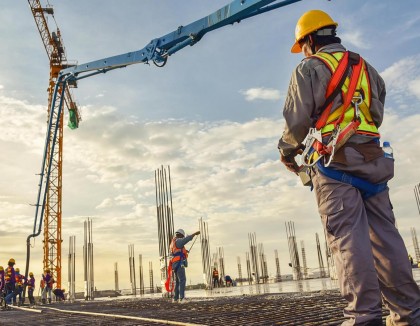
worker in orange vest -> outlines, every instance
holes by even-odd
[[[188,252],[184,246],[195,237],[193,236],[200,234],[200,230],[186,237],[183,229],[178,229],[175,234],[170,245],[170,250],[172,257],[171,262],[172,266],[172,270],[174,271],[176,280],[175,283],[175,288],[173,302],[185,303],[185,294],[186,276],[185,269],[188,265],[187,259],[188,257]]]
[[[6,295],[5,300],[7,304],[11,304],[13,298],[13,303],[16,304],[16,298],[14,294],[15,288],[15,281],[16,283],[15,276],[15,272],[14,267],[15,263],[15,259],[11,258],[10,258],[8,262],[8,266],[5,271],[5,287]]]

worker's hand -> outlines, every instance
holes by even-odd
[[[288,170],[296,174],[297,175],[300,169],[300,168],[296,162],[294,157],[303,153],[303,149],[300,147],[293,151],[288,155],[286,155],[286,156],[280,153],[280,161],[285,165]]]
[[[199,235],[200,233],[200,231],[196,231],[198,232],[193,233],[193,236]]]

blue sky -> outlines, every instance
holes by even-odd
[[[113,262],[119,262],[121,288],[128,287],[128,244],[135,244],[135,255],[143,254],[143,262],[152,261],[157,275],[158,255],[157,226],[155,208],[154,171],[162,165],[171,165],[175,225],[191,233],[197,230],[200,216],[208,222],[212,252],[221,245],[224,249],[228,273],[237,276],[236,257],[240,256],[244,267],[249,232],[257,232],[257,242],[263,243],[270,273],[275,274],[274,249],[279,250],[281,273],[290,273],[285,221],[294,221],[298,240],[304,240],[310,267],[317,267],[315,233],[323,234],[313,194],[279,164],[276,145],[283,128],[282,108],[291,72],[303,57],[290,53],[296,21],[306,10],[319,9],[327,11],[339,24],[338,33],[346,47],[360,54],[380,71],[387,84],[386,116],[381,132],[384,139],[391,141],[396,155],[396,175],[390,184],[397,222],[409,251],[414,254],[409,227],[419,227],[419,215],[413,193],[414,185],[420,181],[418,169],[420,140],[420,63],[420,4],[413,0],[405,1],[404,5],[391,1],[302,1],[209,33],[197,44],[172,55],[164,68],[139,64],[80,81],[73,95],[81,109],[83,119],[78,130],[64,129],[63,218],[63,258],[68,251],[68,236],[75,235],[79,259],[78,290],[82,289],[82,267],[83,223],[88,216],[93,218],[93,233],[95,249],[95,275],[98,288],[113,288]],[[0,257],[4,265],[12,255],[20,268],[24,266],[26,237],[32,230],[34,210],[29,204],[35,201],[45,133],[49,64],[27,1],[3,0],[4,4],[0,14],[2,42],[0,49],[0,144],[2,177],[0,181]],[[211,13],[229,2],[225,0],[176,2],[165,0],[81,1],[49,1],[55,10],[55,17],[62,34],[68,59],[83,63],[143,48],[150,41]],[[187,276],[195,283],[202,280],[199,247],[196,243]],[[35,273],[41,272],[42,240],[39,236],[35,242],[31,264]],[[55,30],[55,21],[49,19],[50,29]],[[65,271],[62,277],[65,285],[67,276]],[[63,259],[63,272],[67,262]]]

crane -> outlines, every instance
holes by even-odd
[[[53,139],[48,135],[47,157],[51,158],[42,169],[41,174],[48,172],[49,174],[44,214],[43,215],[44,223],[43,238],[43,265],[44,269],[49,268],[56,282],[56,286],[61,288],[61,247],[62,239],[61,235],[62,199],[62,168],[63,146],[63,115],[57,115],[56,111],[51,109],[54,95],[54,87],[57,82],[60,71],[68,66],[65,50],[59,28],[51,32],[48,25],[48,18],[51,17],[55,20],[53,7],[48,4],[43,7],[40,0],[28,0],[29,5],[48,57],[50,65],[50,72],[48,90],[48,114],[52,119],[50,121],[54,124],[58,131],[57,136]],[[68,125],[71,129],[76,129],[81,119],[79,111],[69,89],[78,86],[75,82],[60,86],[59,96],[63,98],[65,105],[68,109],[70,118]]]
[[[42,223],[41,217],[47,208],[50,180],[55,178],[52,168],[53,157],[49,153],[54,151],[60,137],[61,137],[59,123],[65,101],[65,91],[68,85],[74,84],[79,80],[120,68],[139,63],[145,64],[152,62],[159,67],[163,67],[170,56],[189,45],[194,45],[201,40],[206,33],[228,25],[232,25],[251,17],[297,2],[302,0],[235,0],[209,15],[185,26],[180,26],[172,32],[161,37],[152,40],[142,49],[82,64],[67,67],[59,70],[55,83],[50,105],[50,111],[39,183],[33,233],[27,237],[27,254],[25,276],[28,275],[30,256],[30,240],[41,233]],[[28,2],[38,2],[32,0]]]

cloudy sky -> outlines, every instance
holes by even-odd
[[[83,119],[78,130],[64,129],[63,215],[62,219],[63,255],[63,285],[67,283],[68,236],[76,235],[77,265],[77,291],[83,290],[82,258],[83,222],[92,217],[95,258],[95,279],[98,289],[109,289],[114,287],[113,271],[114,261],[119,263],[120,288],[129,288],[128,245],[134,243],[135,255],[142,254],[144,265],[154,262],[155,283],[159,283],[157,224],[155,202],[154,171],[163,165],[171,168],[175,228],[184,228],[189,234],[197,230],[200,216],[208,223],[212,252],[223,246],[227,273],[237,277],[236,257],[240,256],[245,270],[245,252],[249,251],[248,233],[256,232],[257,242],[264,245],[270,275],[275,273],[274,250],[278,249],[282,274],[290,273],[285,223],[293,220],[299,242],[304,240],[309,268],[318,267],[314,233],[323,234],[313,194],[280,164],[276,145],[283,128],[282,108],[291,72],[303,57],[290,53],[296,21],[306,10],[319,9],[327,11],[339,24],[338,33],[346,47],[360,53],[380,72],[387,84],[386,116],[381,131],[383,139],[391,141],[396,157],[396,176],[389,185],[398,225],[409,251],[414,256],[410,228],[415,226],[420,236],[420,219],[413,191],[420,178],[418,167],[420,142],[420,4],[415,0],[408,0],[402,5],[390,0],[378,2],[357,0],[349,1],[304,0],[299,2],[212,32],[193,47],[187,47],[171,57],[164,68],[140,64],[83,80],[73,94],[81,110]],[[0,203],[0,261],[4,266],[12,256],[23,270],[26,256],[26,237],[32,232],[35,210],[30,204],[35,203],[46,128],[49,63],[27,1],[3,0],[0,15],[0,150],[1,154]],[[68,59],[79,64],[143,48],[150,41],[211,13],[229,2],[225,0],[200,1],[136,0],[83,0],[59,1],[49,0],[56,13],[48,20],[51,31],[56,29],[55,20],[62,33]],[[200,246],[196,243],[191,253],[188,277],[193,283],[202,281]],[[39,278],[42,267],[42,236],[33,241],[31,268]]]

